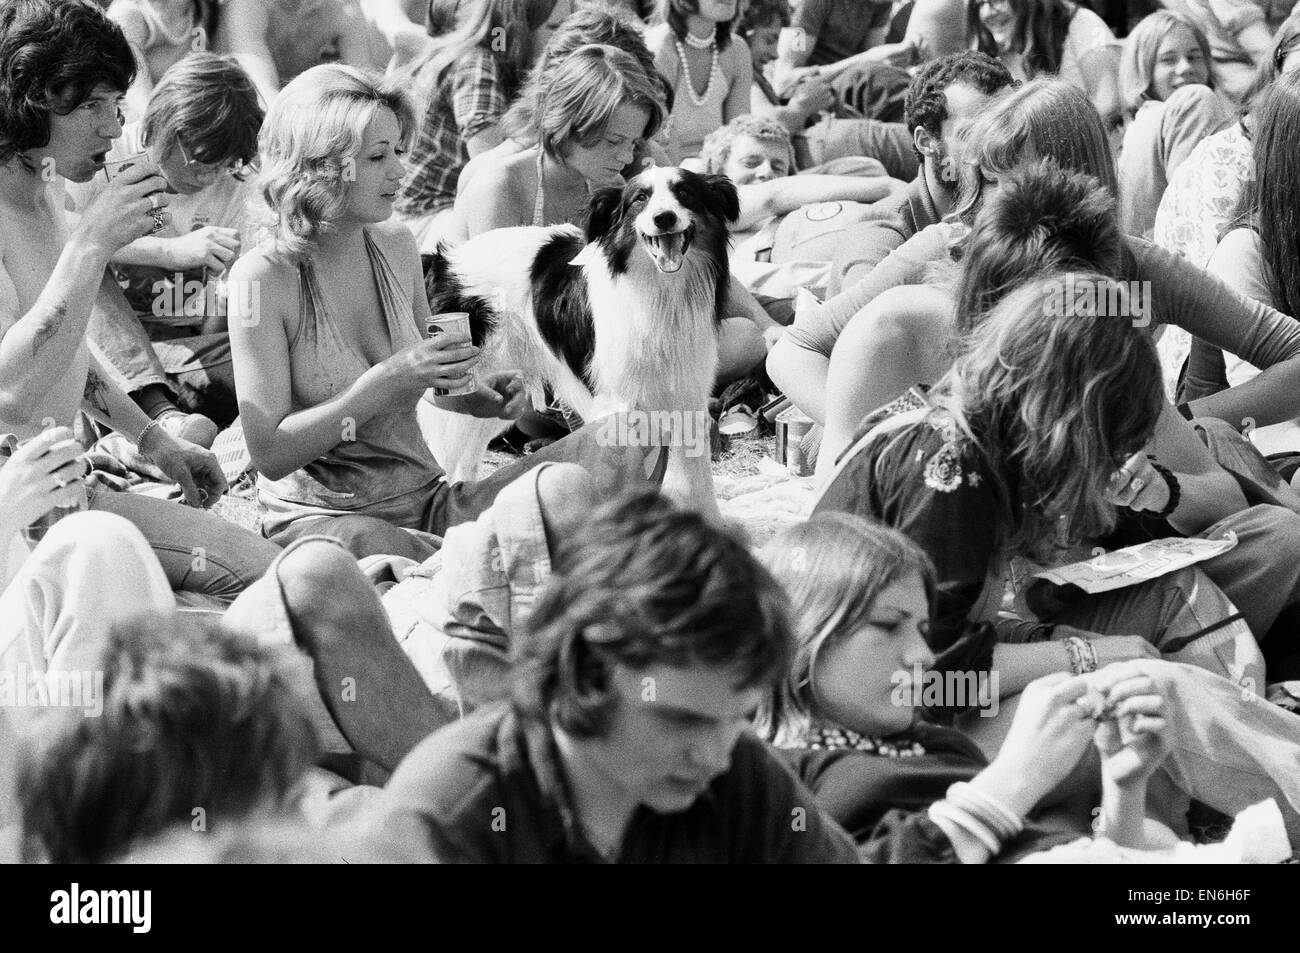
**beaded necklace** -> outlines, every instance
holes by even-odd
[[[714,45],[716,40],[716,24],[708,37],[697,37],[694,33],[686,32],[685,40],[688,45],[697,49],[708,49]]]
[[[707,84],[703,93],[698,95],[695,91],[695,85],[686,56],[685,48],[681,40],[675,40],[675,44],[681,65],[688,95],[696,107],[703,107],[708,101],[718,69],[719,59],[719,53],[716,41],[716,28],[715,35],[710,37],[703,45],[688,32],[687,37],[688,42],[696,40],[690,44],[698,49],[711,48],[712,52]]]

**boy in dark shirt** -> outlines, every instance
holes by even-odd
[[[770,750],[747,731],[757,701],[788,665],[791,642],[779,587],[736,538],[651,493],[618,500],[599,511],[585,532],[562,547],[515,656],[513,698],[435,733],[411,752],[388,784],[382,817],[386,834],[422,842],[439,860],[479,862],[856,862],[854,844]]]

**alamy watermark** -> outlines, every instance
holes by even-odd
[[[999,674],[994,670],[941,671],[926,668],[916,662],[911,671],[897,670],[891,676],[891,702],[900,707],[913,707],[978,709],[980,717],[996,717],[1000,707]]]
[[[1084,276],[1068,274],[1063,281],[1053,280],[1043,283],[1045,315],[1056,317],[1116,317],[1130,319],[1134,327],[1145,328],[1151,324],[1151,281],[1096,281]]]
[[[84,717],[99,717],[103,711],[104,689],[104,671],[69,671],[59,670],[39,671],[20,661],[13,670],[0,670],[0,708],[63,708],[80,709]]]
[[[599,423],[596,436],[598,444],[603,447],[683,447],[687,457],[697,457],[710,453],[710,431],[711,419],[707,411],[655,410],[650,411],[633,410],[606,416]]]

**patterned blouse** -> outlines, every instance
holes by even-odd
[[[1171,176],[1156,215],[1153,237],[1156,244],[1187,259],[1199,267],[1206,267],[1218,244],[1220,236],[1234,215],[1241,196],[1254,177],[1252,145],[1241,122],[1236,122],[1227,128],[1203,139]],[[1175,326],[1168,326],[1157,343],[1167,395],[1175,401],[1201,395],[1178,392],[1178,381],[1192,348],[1192,334]]]

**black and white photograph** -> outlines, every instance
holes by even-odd
[[[1082,888],[1080,930],[1209,929],[1220,940],[1267,921],[1270,895],[1242,866],[1300,864],[1300,7],[1291,0],[0,0],[0,863],[30,866],[20,918],[37,926],[190,937],[176,893],[205,866],[311,864],[304,890],[346,864],[682,864],[1035,865],[1030,906]],[[921,870],[851,882],[908,916],[957,887],[985,920],[1003,888],[968,873],[942,887]]]

